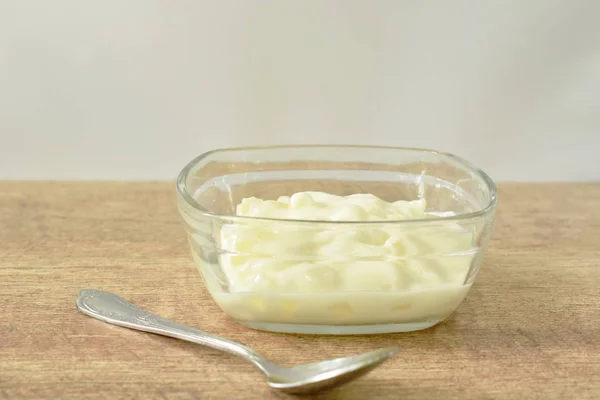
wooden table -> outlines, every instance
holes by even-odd
[[[372,336],[323,337],[264,333],[242,327],[224,315],[210,299],[191,260],[185,237],[177,216],[173,183],[94,183],[0,182],[0,399],[60,399],[254,399],[287,398],[268,389],[260,372],[244,361],[203,347],[109,325],[79,313],[74,306],[75,295],[82,287],[109,290],[162,315],[244,343],[282,363],[294,364],[366,351],[381,346],[399,345],[403,350],[395,359],[355,383],[315,398],[358,399],[600,399],[600,184],[500,184],[500,200],[495,231],[483,266],[474,287],[457,312],[443,324],[421,332]]]

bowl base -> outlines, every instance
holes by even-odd
[[[358,335],[409,332],[421,330],[429,328],[444,320],[442,319],[424,321],[409,323],[381,324],[367,325],[323,325],[299,324],[277,323],[266,322],[238,321],[237,322],[247,327],[258,330],[283,333],[311,334],[328,335]]]

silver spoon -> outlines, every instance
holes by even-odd
[[[266,375],[270,387],[291,393],[310,393],[327,388],[338,386],[362,376],[383,362],[397,353],[399,349],[395,347],[381,349],[354,356],[332,359],[314,363],[304,364],[293,367],[283,367],[278,365],[247,347],[241,344],[206,333],[200,330],[188,327],[158,316],[142,309],[112,293],[95,290],[81,290],[78,295],[76,303],[79,310],[87,315],[106,322],[128,328],[176,338],[203,345],[239,356],[254,364]]]

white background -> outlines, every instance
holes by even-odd
[[[0,0],[0,179],[173,179],[189,158],[216,147],[306,143],[343,143],[425,147],[453,152],[479,165],[497,180],[600,180],[598,153],[600,149],[600,0],[491,0],[483,1],[255,0]]]

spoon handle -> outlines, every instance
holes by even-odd
[[[147,311],[110,292],[87,289],[79,292],[76,302],[78,309],[82,312],[92,317],[108,323],[136,330],[148,332],[171,337],[203,345],[239,356],[251,362],[265,373],[275,365],[273,363],[244,345],[206,333],[200,330],[189,327],[164,318]]]

